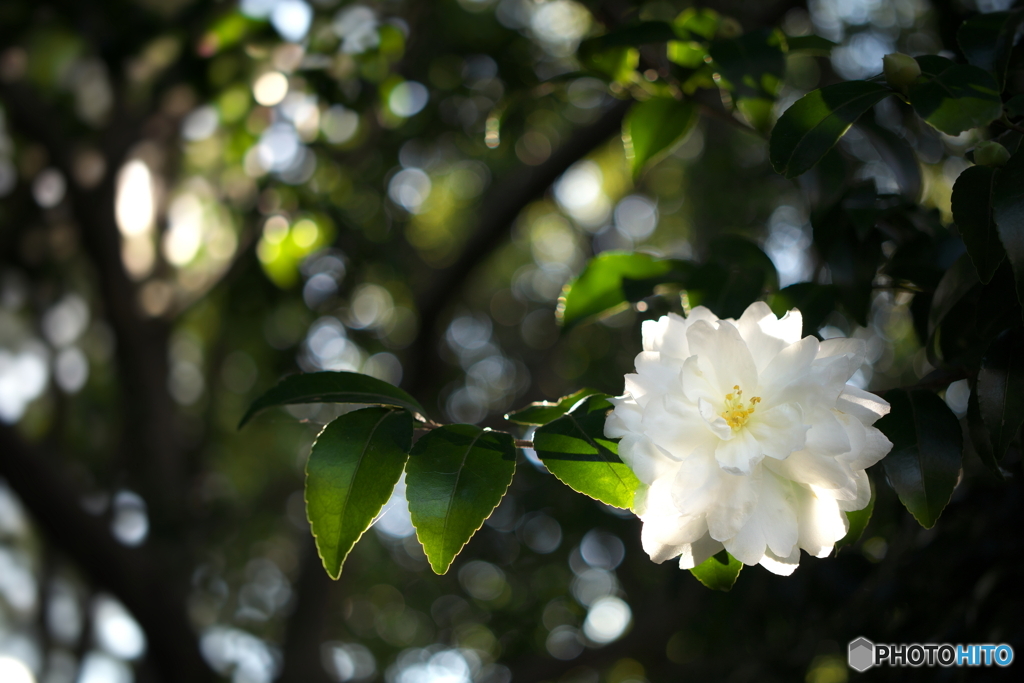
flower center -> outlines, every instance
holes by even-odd
[[[761,402],[761,398],[756,396],[749,399],[749,407],[745,407],[742,398],[743,393],[739,386],[735,384],[733,393],[726,394],[725,399],[725,410],[720,414],[734,432],[737,431],[745,425],[750,417],[755,411],[756,404]]]

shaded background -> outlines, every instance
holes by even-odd
[[[952,503],[934,530],[920,529],[876,471],[876,513],[862,541],[831,560],[806,560],[792,578],[748,567],[730,594],[711,593],[671,564],[653,565],[639,546],[639,520],[571,492],[524,456],[508,496],[444,577],[433,575],[412,532],[400,491],[333,583],[319,565],[305,519],[301,493],[304,459],[319,427],[340,413],[335,406],[300,406],[267,414],[239,433],[234,426],[250,401],[284,374],[298,370],[356,370],[402,385],[438,416],[499,427],[507,409],[586,386],[617,394],[640,346],[639,322],[662,313],[655,304],[560,334],[553,313],[562,286],[595,252],[639,248],[672,257],[701,258],[717,235],[741,234],[764,246],[783,285],[832,277],[812,243],[811,212],[823,188],[784,180],[767,163],[767,143],[709,98],[695,133],[634,184],[617,134],[626,108],[602,80],[580,72],[575,50],[582,39],[638,18],[670,20],[690,3],[681,1],[467,0],[348,2],[333,0],[80,0],[75,2],[4,0],[0,8],[0,674],[4,682],[301,681],[654,683],[662,680],[846,682],[845,643],[860,635],[878,642],[1008,642],[1021,647],[1020,478],[1001,485],[970,457]],[[897,0],[731,1],[701,3],[737,19],[745,30],[781,25],[789,35],[816,33],[841,43],[830,58],[792,55],[776,112],[823,83],[875,75],[886,52],[956,54],[954,31],[966,15],[1005,8],[1010,2]],[[868,125],[853,129],[838,148],[856,180],[919,201],[916,217],[933,235],[948,234],[950,189],[976,139],[941,135],[886,101],[868,122],[912,143],[911,172],[879,151]],[[854,381],[875,390],[911,383],[932,370],[913,328],[912,294],[878,288],[865,327],[834,311],[818,334],[863,337],[872,355]],[[927,670],[870,671],[870,679],[987,680],[1001,671]],[[945,393],[954,413],[967,410],[962,388]],[[1020,475],[1019,447],[1004,464]],[[964,248],[955,238],[948,245],[949,264]]]

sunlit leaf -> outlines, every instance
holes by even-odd
[[[308,403],[348,403],[395,406],[405,408],[421,416],[425,415],[425,411],[415,399],[402,390],[386,382],[364,374],[348,372],[318,372],[287,376],[253,402],[239,423],[239,427],[243,426],[258,412],[268,407]]]
[[[408,412],[382,408],[367,408],[342,415],[324,428],[313,445],[306,470],[306,496],[307,514],[322,562],[329,575],[336,579],[348,554],[388,500],[405,466],[412,438],[412,419]]]
[[[510,434],[485,430],[474,425],[455,424],[437,428],[424,435],[413,447],[407,467],[406,492],[412,522],[432,568],[438,574],[444,574],[460,551],[500,502],[513,478],[516,452],[513,439]]]
[[[672,25],[679,36],[685,38],[694,36],[708,40],[714,38],[721,24],[721,16],[714,10],[707,8],[687,7],[673,20]]]
[[[743,567],[742,563],[730,555],[727,551],[723,550],[689,571],[706,587],[715,590],[726,592],[730,591],[734,585]]]
[[[684,67],[694,69],[704,64],[707,53],[707,46],[699,42],[693,41],[671,41],[667,43],[666,50],[667,58],[674,63]]]
[[[1002,102],[999,96],[999,86],[991,74],[976,66],[957,64],[946,58],[934,55],[916,57],[923,73],[908,89],[908,97],[916,112],[932,126],[948,135],[957,135],[968,129],[988,124],[1002,115]]]
[[[582,64],[590,70],[606,76],[613,81],[625,84],[631,81],[634,73],[639,64],[639,52],[636,48],[627,46],[618,46],[602,49],[581,49],[579,53]]]
[[[892,411],[878,422],[877,426],[893,444],[892,450],[882,461],[887,478],[904,505],[924,528],[932,528],[950,499],[959,477],[963,450],[962,432],[958,420],[941,398],[929,391],[919,390],[907,391],[899,390],[885,394]]]
[[[957,42],[970,64],[993,73],[1001,91],[1005,81],[1006,73],[1017,32],[1024,18],[1024,9],[1011,12],[995,12],[976,15],[963,22],[957,32]]]
[[[869,502],[863,509],[854,511],[848,511],[844,513],[848,519],[849,525],[847,534],[835,544],[835,549],[837,553],[843,547],[854,544],[861,538],[872,516],[876,498],[876,492],[874,482],[869,478],[869,483],[871,491]]]
[[[735,92],[737,98],[773,98],[777,92],[785,71],[785,56],[782,49],[782,40],[778,32],[770,30],[760,30],[744,34],[736,38],[719,40],[713,43],[709,52],[714,61],[716,71],[723,80],[719,84]]]
[[[629,468],[618,457],[617,443],[604,437],[604,425],[607,414],[612,408],[607,395],[597,394],[588,398],[562,417],[538,428],[534,436],[534,446],[538,456],[550,472],[572,489],[615,507],[629,509],[633,507],[635,495],[642,485]]]
[[[686,138],[696,124],[699,118],[696,108],[693,104],[668,97],[655,97],[645,101],[634,104],[624,120],[622,136],[627,158],[634,178],[638,177],[645,168],[669,153]]]
[[[516,424],[529,425],[544,425],[562,416],[577,403],[588,396],[599,393],[596,389],[583,388],[554,402],[542,401],[531,403],[530,405],[505,415],[505,419]]]
[[[1010,159],[1006,165],[1000,168],[993,188],[992,201],[993,215],[1001,242],[1006,252],[1014,273],[1018,300],[1024,303],[1024,151],[1017,151]]]
[[[981,282],[988,283],[1006,255],[999,238],[992,211],[992,201],[993,189],[998,171],[995,167],[981,166],[974,166],[964,170],[957,179],[954,185],[952,195],[952,210],[953,216]]]
[[[893,94],[892,90],[881,84],[864,81],[848,81],[813,91],[799,100],[783,113],[772,131],[769,150],[771,162],[775,170],[789,178],[799,176],[817,164],[847,131],[854,122],[881,100]]]
[[[623,288],[623,278],[640,279],[654,277],[668,272],[672,267],[670,262],[658,260],[649,254],[620,252],[603,252],[590,261],[579,276],[565,285],[556,313],[558,319],[567,329],[585,319],[623,304],[626,300]]]
[[[980,414],[988,431],[996,460],[1001,459],[1024,423],[1024,330],[1018,328],[1003,332],[992,344],[984,355],[977,379],[977,391]]]

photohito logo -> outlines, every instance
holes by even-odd
[[[899,644],[876,644],[860,636],[848,644],[848,663],[851,668],[861,673],[874,666],[940,666],[944,667],[957,666],[997,666],[1004,667],[1010,665],[1014,658],[1013,648],[1005,644]]]

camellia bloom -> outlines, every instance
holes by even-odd
[[[887,402],[846,382],[865,361],[865,344],[861,340],[801,338],[802,315],[794,308],[779,320],[762,301],[750,305],[739,320],[721,320],[704,307],[696,307],[686,320],[674,314],[643,323],[643,352],[636,357],[636,373],[625,377],[625,396],[613,400],[615,407],[605,423],[605,435],[620,439],[619,455],[646,487],[638,495],[637,511],[643,522],[642,545],[656,563],[679,556],[680,568],[692,568],[723,548],[746,565],[761,564],[774,573],[788,575],[797,568],[801,548],[817,557],[827,556],[849,528],[845,512],[863,509],[870,501],[870,485],[865,469],[880,460],[893,445],[872,424],[889,411]]]

